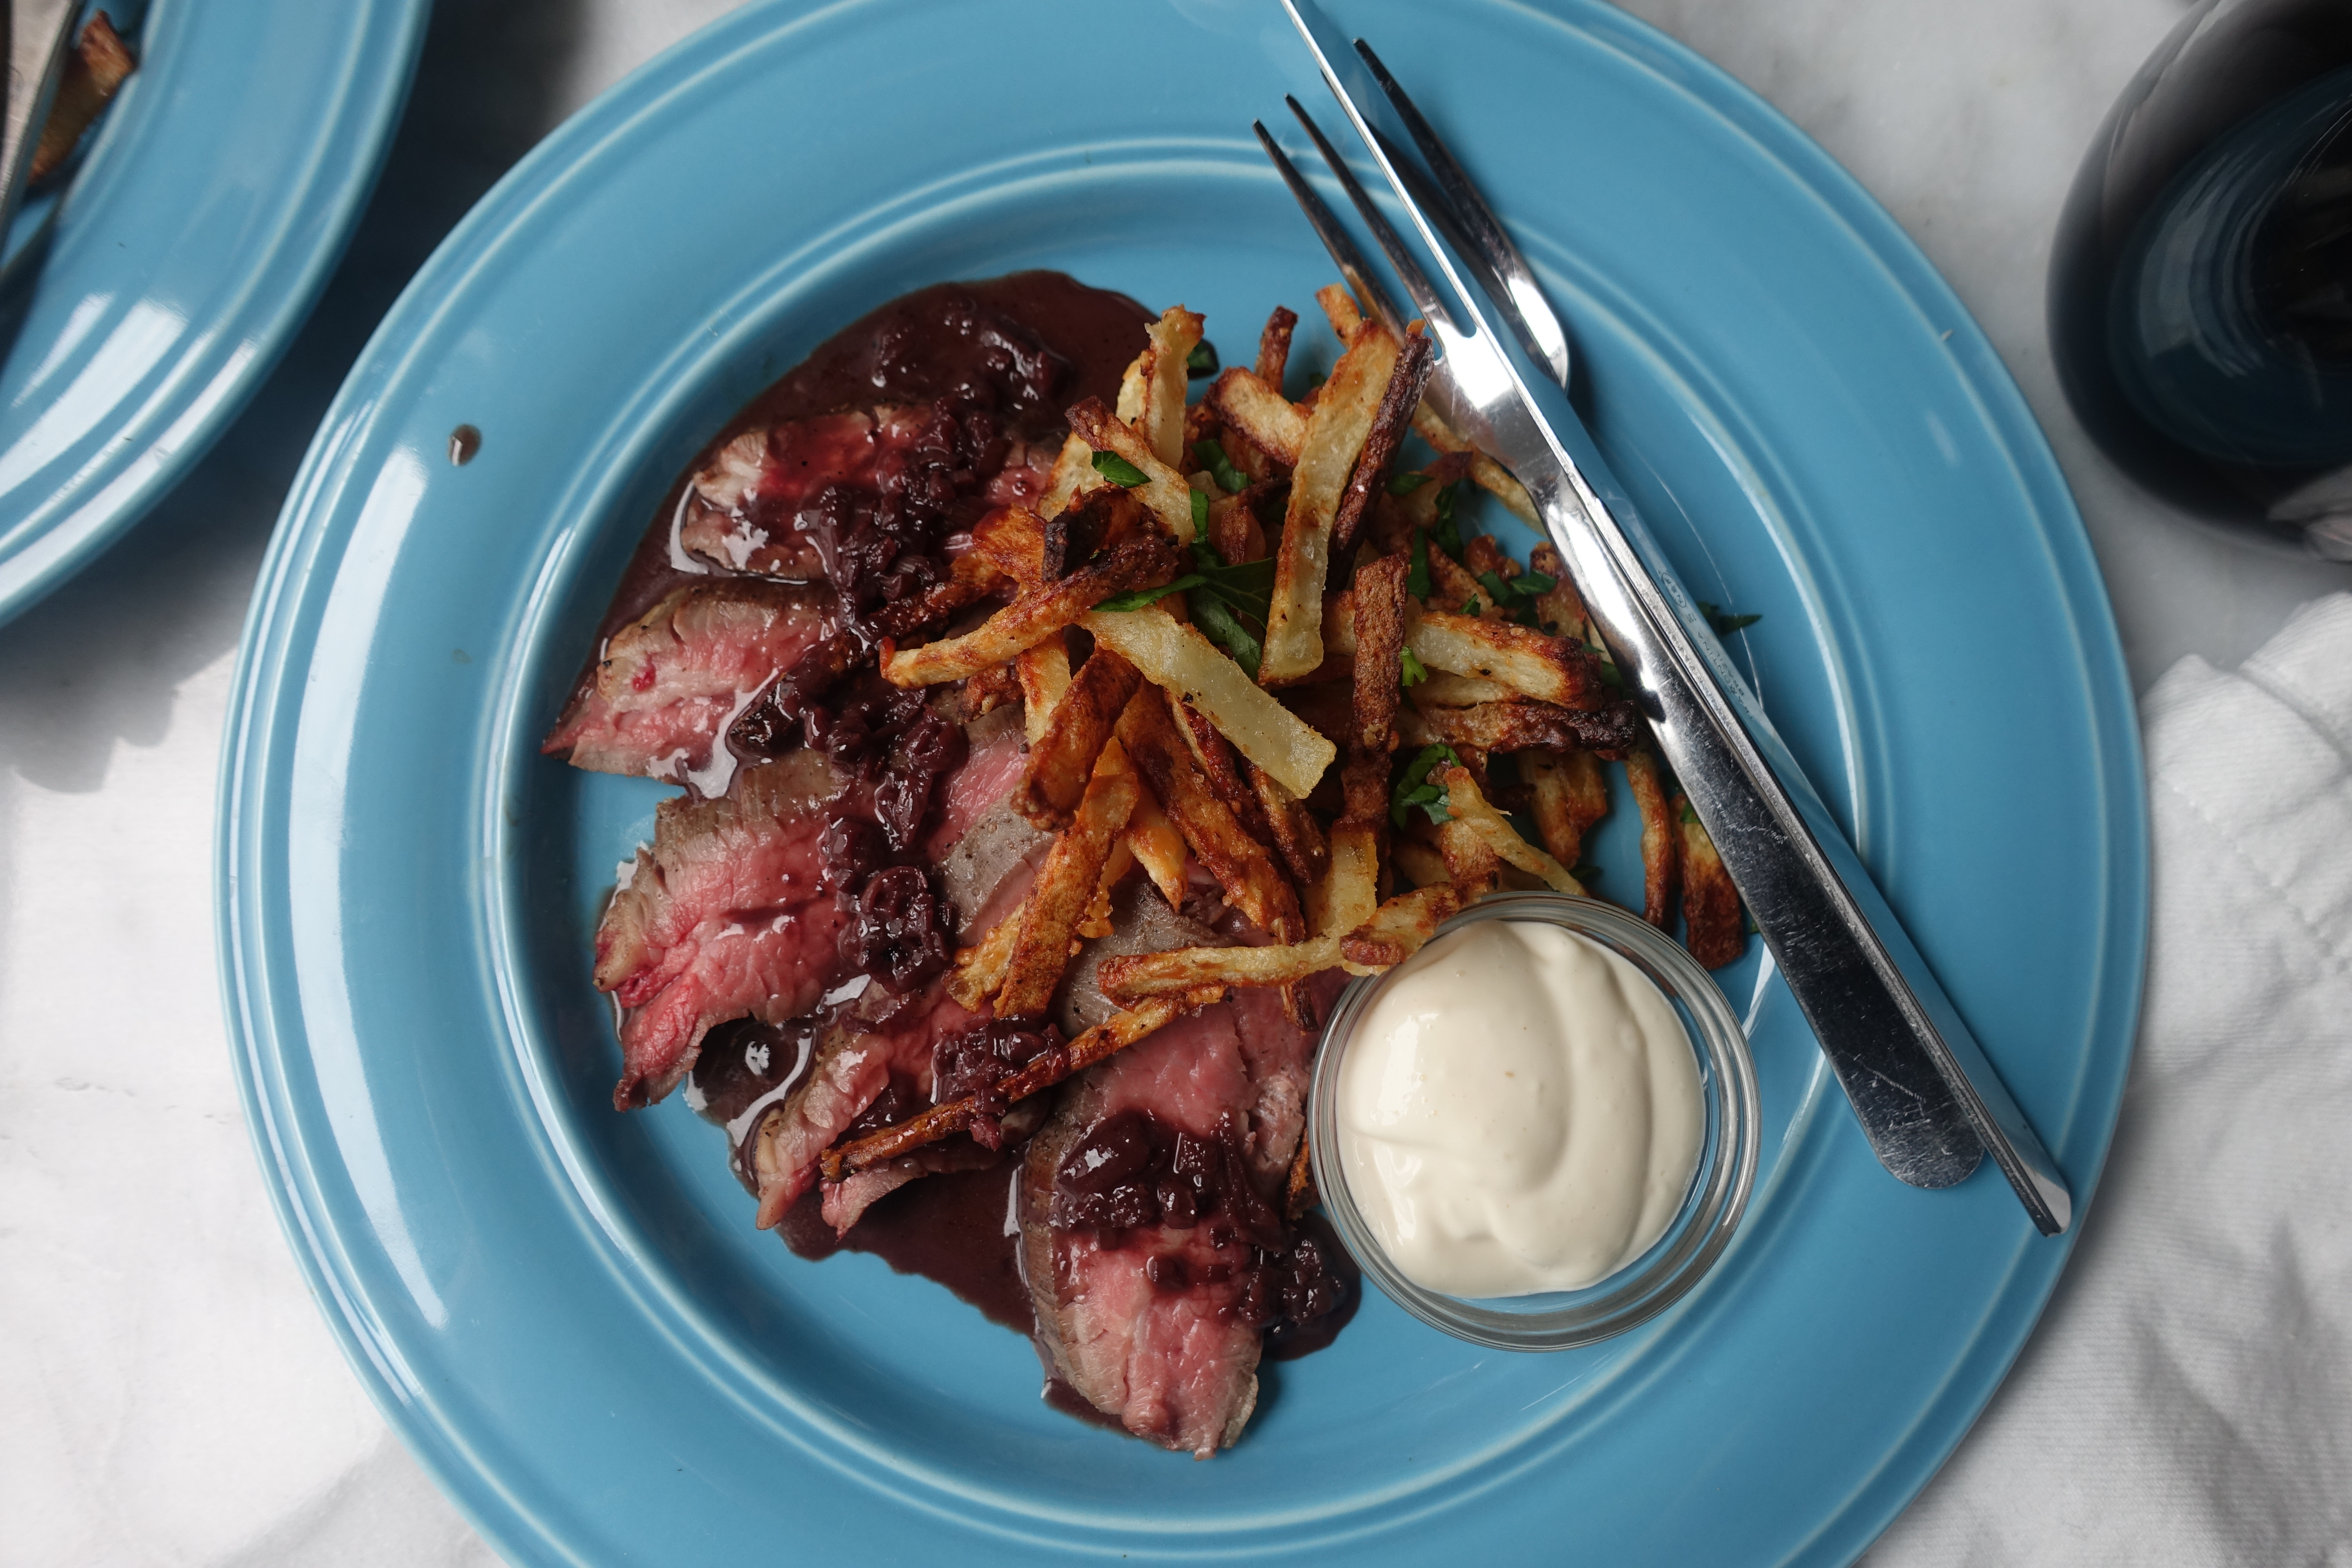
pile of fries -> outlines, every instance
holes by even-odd
[[[1294,1022],[1317,1026],[1310,979],[1331,969],[1369,975],[1403,961],[1464,905],[1497,889],[1541,887],[1583,895],[1580,846],[1610,804],[1604,761],[1623,765],[1643,821],[1643,917],[1665,929],[1679,881],[1688,949],[1712,968],[1744,951],[1746,916],[1703,827],[1676,795],[1556,552],[1540,545],[1524,568],[1487,536],[1461,537],[1454,500],[1466,480],[1533,524],[1533,505],[1510,474],[1455,435],[1423,401],[1432,353],[1417,325],[1400,339],[1335,284],[1317,296],[1345,349],[1326,381],[1296,404],[1282,391],[1297,315],[1278,308],[1264,328],[1255,365],[1215,371],[1200,315],[1178,307],[1160,317],[1111,409],[1093,398],[1069,410],[1071,434],[1037,505],[1003,507],[983,519],[958,571],[969,592],[1010,599],[970,631],[915,647],[882,647],[883,674],[908,688],[961,681],[967,712],[1022,700],[1029,746],[1015,807],[1055,838],[1026,902],[959,953],[950,986],[962,1005],[1013,1021],[1043,1016],[1082,940],[1108,932],[1110,889],[1139,865],[1172,907],[1185,901],[1189,859],[1266,942],[1116,956],[1100,964],[1098,984],[1121,1013],[970,1101],[952,1102],[825,1154],[832,1180],[963,1128],[1117,1050],[1234,986],[1276,986]],[[1419,470],[1397,463],[1409,435],[1436,454]],[[1204,398],[1188,405],[1189,382],[1213,373]]]

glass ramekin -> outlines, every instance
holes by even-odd
[[[1698,1283],[1729,1243],[1748,1203],[1759,1159],[1759,1113],[1756,1077],[1742,1028],[1723,993],[1683,948],[1638,918],[1605,902],[1545,891],[1489,897],[1441,926],[1441,936],[1474,921],[1502,920],[1553,924],[1590,939],[1627,959],[1664,992],[1685,1026],[1699,1068],[1706,1115],[1706,1139],[1684,1205],[1655,1245],[1617,1271],[1584,1289],[1475,1300],[1435,1292],[1409,1281],[1390,1261],[1349,1191],[1339,1155],[1338,1070],[1356,1030],[1387,976],[1358,979],[1340,994],[1318,1049],[1310,1093],[1311,1160],[1324,1208],[1347,1250],[1381,1290],[1415,1318],[1453,1335],[1490,1347],[1528,1352],[1568,1349],[1622,1333],[1664,1310]]]

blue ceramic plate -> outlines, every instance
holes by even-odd
[[[131,40],[141,64],[90,136],[63,196],[35,198],[8,237],[9,269],[38,266],[27,295],[13,281],[0,310],[0,621],[16,614],[70,575],[137,520],[202,456],[275,363],[326,280],[368,195],[403,103],[430,0],[257,0],[238,4],[152,0]]]
[[[580,773],[535,754],[625,557],[670,477],[735,407],[851,317],[918,284],[1043,266],[1206,315],[1230,358],[1244,357],[1269,305],[1307,306],[1329,268],[1252,142],[1248,123],[1314,86],[1276,9],[1264,3],[751,6],[636,74],[530,155],[455,233],[385,321],[326,421],[288,507],[249,626],[222,790],[222,953],[254,1131],[292,1237],[354,1362],[422,1459],[516,1562],[1267,1560],[1841,1563],[1863,1548],[1952,1448],[2011,1361],[2063,1265],[1990,1170],[1943,1194],[1904,1188],[1876,1166],[1786,995],[1751,956],[1726,980],[1751,1023],[1768,1131],[1752,1216],[1712,1278],[1667,1316],[1601,1347],[1543,1357],[1482,1352],[1418,1326],[1376,1297],[1330,1351],[1278,1369],[1240,1447],[1198,1465],[1068,1419],[1040,1405],[1031,1349],[929,1284],[856,1255],[808,1265],[754,1230],[716,1134],[677,1102],[623,1117],[608,1106],[618,1053],[589,976],[589,933],[615,864],[646,831],[660,785]],[[2082,1194],[2100,1170],[2126,1069],[2143,950],[2147,863],[2133,710],[2084,534],[2039,432],[1979,331],[1897,228],[1819,150],[1720,72],[1601,4],[1463,4],[1433,27],[1407,0],[1344,0],[1484,180],[1576,328],[1603,443],[1697,595],[1762,619],[1738,640],[1772,710]],[[1603,888],[1637,886],[1621,810]],[[483,433],[470,466],[445,456],[459,423]]]

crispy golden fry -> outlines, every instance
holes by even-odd
[[[1295,883],[1302,889],[1312,889],[1325,873],[1329,851],[1322,829],[1304,803],[1274,777],[1244,758],[1249,782],[1265,816],[1272,836],[1270,841]]]
[[[1305,412],[1284,397],[1277,385],[1240,366],[1224,370],[1213,384],[1206,399],[1228,428],[1285,468],[1296,468],[1306,440],[1307,417]]]
[[[1508,622],[1509,615],[1466,568],[1433,544],[1427,551],[1426,559],[1432,588],[1424,602],[1430,606],[1442,611],[1472,615],[1478,619],[1490,622]]]
[[[1116,400],[1115,412],[1120,420],[1132,424],[1142,418],[1149,397],[1150,374],[1156,355],[1156,348],[1148,339],[1146,346],[1125,369]]]
[[[1267,385],[1278,390],[1285,377],[1291,342],[1298,318],[1297,313],[1286,307],[1278,306],[1272,311],[1261,334],[1255,368],[1256,376]]]
[[[1597,631],[1591,624],[1588,611],[1559,551],[1548,542],[1536,545],[1530,552],[1530,569],[1553,578],[1554,587],[1538,595],[1535,609],[1539,625],[1563,637],[1573,637],[1591,647],[1600,645]]]
[[[1302,798],[1310,794],[1337,754],[1335,747],[1285,708],[1196,629],[1177,620],[1158,605],[1129,612],[1095,612],[1082,621],[1101,645],[1113,647],[1139,668],[1149,681],[1183,698],[1208,719],[1246,757]]]
[[[1181,908],[1187,891],[1186,861],[1187,850],[1181,834],[1147,787],[1139,800],[1128,831],[1128,843],[1150,880],[1171,909]]]
[[[1046,569],[1046,536],[1050,520],[1027,507],[1015,505],[998,508],[989,512],[972,528],[972,556],[978,556],[1023,587],[1033,588],[1065,574],[1062,571]]]
[[[990,1097],[1000,1104],[1011,1104],[1060,1082],[1145,1037],[1180,1016],[1224,1000],[1223,987],[1207,987],[1182,995],[1160,997],[1117,1015],[1077,1037],[1058,1050],[1050,1050],[998,1081]],[[979,1109],[978,1097],[969,1097],[936,1106],[918,1116],[845,1145],[825,1151],[820,1160],[825,1181],[833,1182],[970,1128]]]
[[[1475,825],[1456,815],[1435,828],[1439,852],[1446,869],[1446,883],[1472,900],[1485,897],[1498,888],[1504,863],[1494,844]]]
[[[1177,305],[1163,313],[1150,328],[1150,357],[1140,419],[1133,423],[1161,463],[1173,469],[1188,467],[1184,433],[1189,356],[1201,341],[1203,317]]]
[[[1045,1012],[1076,949],[1075,937],[1095,899],[1112,852],[1137,804],[1140,784],[1122,749],[1114,742],[1105,744],[1069,826],[1055,842],[1022,910],[1021,923],[1007,974],[994,1004],[997,1017],[1027,1018]]]
[[[1662,930],[1667,927],[1677,877],[1676,825],[1663,787],[1662,770],[1655,754],[1644,744],[1627,752],[1624,762],[1642,822],[1642,854],[1644,876],[1644,920]]]
[[[959,950],[945,984],[951,997],[968,1011],[981,1012],[1002,986],[1010,964],[1024,910],[1019,907],[1002,920],[977,943]]]
[[[1123,833],[1115,842],[1097,885],[1095,896],[1075,933],[1078,939],[1097,940],[1112,935],[1115,927],[1110,898],[1116,887],[1136,865],[1130,834]],[[1143,793],[1139,787],[1139,806]]]
[[[1516,691],[1499,682],[1474,677],[1460,676],[1445,670],[1433,670],[1406,693],[1413,707],[1424,710],[1438,707],[1470,707],[1484,703],[1509,700],[1517,697]]]
[[[1518,757],[1519,770],[1531,793],[1530,810],[1545,849],[1563,864],[1572,867],[1580,862],[1582,837],[1608,812],[1608,793],[1598,758],[1589,752],[1579,751],[1559,754],[1523,751]]]
[[[1017,672],[1012,662],[976,673],[967,680],[962,694],[962,711],[967,718],[983,715],[1008,702],[1019,700],[1023,694]]]
[[[1379,830],[1387,821],[1391,759],[1386,752],[1353,752],[1341,765],[1340,821],[1368,824]]]
[[[1248,784],[1244,763],[1210,721],[1173,693],[1166,693],[1176,727],[1190,745],[1196,763],[1212,789],[1234,814],[1245,832],[1263,844],[1273,845],[1272,829],[1256,793]]]
[[[1034,509],[1046,519],[1059,515],[1076,496],[1108,483],[1092,468],[1093,448],[1081,437],[1074,434],[1066,438],[1051,469],[1047,488]]]
[[[1238,563],[1263,559],[1267,552],[1265,531],[1255,509],[1286,487],[1286,479],[1262,479],[1232,495],[1211,500],[1209,528],[1210,541],[1227,563]]]
[[[1026,739],[1033,746],[1045,735],[1053,712],[1072,680],[1065,633],[1052,634],[1018,656],[1013,664],[1021,685],[1024,704],[1024,727]]]
[[[1680,826],[1685,948],[1702,966],[1714,970],[1738,960],[1746,947],[1746,924],[1738,894],[1707,833],[1684,795],[1677,792],[1670,804]]]
[[[1351,344],[1368,320],[1358,302],[1343,284],[1334,283],[1320,288],[1316,294],[1317,303],[1324,311],[1329,324],[1343,344]]]
[[[1463,566],[1475,575],[1491,572],[1507,582],[1520,576],[1524,569],[1488,534],[1474,535],[1464,542]]]
[[[1403,961],[1425,944],[1444,921],[1458,912],[1467,901],[1460,890],[1450,886],[1434,886],[1402,894],[1384,901],[1372,920],[1340,942],[1342,963],[1353,974],[1375,973]]]
[[[1069,576],[1025,592],[971,633],[903,651],[885,642],[881,668],[886,679],[901,687],[919,687],[963,678],[1009,659],[1082,617],[1105,598],[1120,592],[1166,584],[1177,574],[1178,554],[1164,540],[1149,538],[1131,541]]]
[[[1194,855],[1217,881],[1228,901],[1261,930],[1284,941],[1296,937],[1302,923],[1297,896],[1281,876],[1265,847],[1248,836],[1232,812],[1210,787],[1157,691],[1139,691],[1120,717],[1117,737]]]
[[[65,163],[82,136],[135,68],[133,59],[104,11],[92,15],[64,62],[47,119],[42,123],[26,184],[37,184]]]
[[[1434,364],[1429,340],[1414,334],[1402,342],[1391,374],[1376,407],[1359,458],[1335,511],[1331,532],[1332,558],[1343,562],[1352,559],[1364,533],[1374,499],[1384,492],[1391,468]]]
[[[1440,853],[1417,840],[1401,836],[1392,838],[1390,850],[1392,865],[1417,889],[1450,882],[1450,873]]]
[[[1114,650],[1099,646],[1070,681],[1065,696],[1054,709],[1044,735],[1031,746],[1013,797],[1014,808],[1034,826],[1051,831],[1065,827],[1087,792],[1121,711],[1143,682],[1139,671]]]
[[[1405,633],[1407,560],[1391,554],[1365,563],[1358,570],[1351,590],[1350,626],[1354,668],[1350,752],[1385,758],[1396,749],[1402,673],[1401,657]]]
[[[1413,416],[1412,428],[1441,453],[1460,457],[1467,463],[1467,478],[1502,502],[1508,510],[1532,527],[1541,528],[1541,521],[1527,491],[1508,471],[1452,430],[1424,402]]]
[[[1370,824],[1344,821],[1331,831],[1328,871],[1310,894],[1312,927],[1317,935],[1339,936],[1351,932],[1371,919],[1378,909],[1379,835]]]
[[[1190,546],[1196,532],[1192,517],[1190,482],[1171,466],[1161,460],[1145,437],[1127,422],[1115,418],[1098,399],[1089,398],[1067,410],[1072,427],[1097,452],[1112,452],[1146,475],[1145,481],[1130,490],[1181,545]]]
[[[1415,710],[1419,721],[1409,737],[1426,735],[1415,742],[1425,745],[1432,740],[1487,752],[1590,750],[1599,752],[1622,752],[1637,742],[1641,732],[1636,710],[1623,702],[1587,712],[1517,698],[1465,707],[1432,707]]]
[[[1334,517],[1346,484],[1368,437],[1381,394],[1394,370],[1401,350],[1396,339],[1381,328],[1369,327],[1360,332],[1321,390],[1292,479],[1282,536],[1275,552],[1276,574],[1260,672],[1261,682],[1273,683],[1302,678],[1323,663],[1321,622]]]
[[[1407,611],[1406,644],[1426,668],[1498,681],[1528,697],[1564,707],[1585,710],[1601,707],[1612,696],[1590,654],[1579,644],[1515,625],[1483,621],[1445,611],[1412,608]]]
[[[1522,838],[1507,819],[1486,800],[1465,768],[1442,765],[1430,775],[1447,792],[1447,809],[1454,822],[1463,823],[1482,836],[1498,858],[1538,878],[1554,890],[1581,896],[1586,889],[1559,860]]]

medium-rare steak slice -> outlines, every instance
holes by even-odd
[[[725,793],[735,762],[723,739],[730,727],[775,679],[836,629],[830,594],[815,589],[735,576],[679,587],[608,640],[590,683],[572,700],[541,749],[590,771],[648,776],[693,785],[704,796]]]
[[[827,825],[826,806],[843,792],[845,783],[822,752],[801,751],[742,772],[732,795],[700,803],[675,797],[657,806],[654,844],[640,848],[605,911],[596,936],[595,984],[622,1007],[623,1074],[614,1090],[615,1108],[626,1110],[661,1099],[692,1065],[704,1034],[715,1024],[748,1016],[774,1024],[811,1012],[842,975],[841,934],[856,915],[824,888],[821,841]]]
[[[1272,1008],[1222,1005],[1172,1024],[1069,1085],[1028,1152],[1022,1180],[1022,1257],[1034,1298],[1039,1340],[1065,1382],[1137,1436],[1202,1458],[1234,1441],[1255,1408],[1263,1327],[1279,1313],[1266,1261],[1289,1242],[1271,1199],[1297,1142],[1295,1110],[1261,1127],[1255,1113],[1274,1081],[1302,1080],[1312,1043]],[[1287,1088],[1272,1100],[1289,1103],[1297,1091]]]

